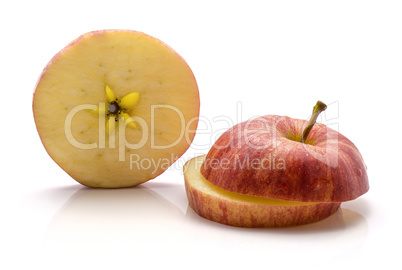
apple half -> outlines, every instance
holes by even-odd
[[[176,52],[163,42],[144,33],[128,30],[102,30],[86,33],[73,41],[53,57],[42,73],[35,89],[33,101],[33,113],[38,133],[47,152],[56,163],[80,184],[93,187],[114,188],[134,186],[154,178],[162,173],[186,151],[194,138],[197,126],[200,105],[198,88],[194,75],[186,62]]]
[[[268,115],[243,122],[229,129],[219,137],[206,156],[197,157],[187,163],[184,170],[186,188],[189,205],[201,216],[214,221],[229,225],[244,227],[276,227],[300,225],[322,220],[336,212],[342,202],[355,199],[368,191],[369,187],[366,167],[362,157],[355,145],[343,135],[322,124],[315,124],[307,135],[306,140],[302,143],[302,135],[308,123],[304,120],[274,115]]]

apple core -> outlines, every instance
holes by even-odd
[[[110,114],[117,114],[120,110],[120,108],[116,102],[112,102],[108,107],[108,110]]]
[[[134,121],[131,117],[127,112],[132,111],[137,104],[139,100],[139,93],[133,92],[125,96],[120,100],[116,96],[109,86],[106,84],[105,90],[107,98],[107,109],[101,109],[102,105],[99,106],[97,110],[100,117],[105,117],[107,126],[106,131],[109,131],[110,122],[114,120],[116,122],[121,119],[126,123],[128,127],[132,128],[136,128],[137,126]],[[100,114],[105,113],[105,116]]]

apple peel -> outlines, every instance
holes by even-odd
[[[201,168],[206,156],[205,155],[196,157],[188,161],[184,166],[185,187],[190,207],[200,216],[216,222],[228,225],[240,227],[283,227],[301,225],[316,222],[328,217],[337,211],[341,203],[337,202],[333,203],[322,203],[296,202],[272,199],[255,196],[236,193],[225,190],[215,186],[205,179],[200,172]]]
[[[316,123],[305,143],[300,142],[303,127],[307,125],[307,121],[293,118],[275,115],[265,115],[236,125],[221,135],[209,151],[201,170],[202,175],[211,183],[223,189],[233,192],[275,199],[305,202],[341,202],[355,199],[368,191],[369,187],[367,171],[363,158],[355,145],[343,135],[323,124]]]

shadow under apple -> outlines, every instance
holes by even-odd
[[[281,228],[245,228],[229,226],[211,221],[197,215],[189,205],[187,209],[186,217],[189,224],[202,229],[198,229],[197,236],[192,239],[194,245],[203,246],[208,246],[207,238],[213,232],[214,235],[220,235],[215,240],[214,249],[218,250],[230,245],[235,253],[237,249],[246,250],[250,254],[265,254],[271,258],[285,261],[289,260],[289,253],[295,261],[300,260],[300,263],[309,263],[310,260],[316,262],[324,262],[333,260],[344,259],[351,256],[360,250],[366,241],[369,231],[369,227],[365,216],[368,212],[367,200],[359,200],[354,202],[342,204],[339,210],[329,217],[321,221],[305,225]],[[363,213],[355,209],[364,210]],[[200,223],[204,226],[195,225]]]
[[[156,182],[152,184],[123,189],[104,189],[82,188],[76,191],[54,216],[48,229],[45,241],[46,253],[54,266],[60,266],[60,262],[73,267],[77,261],[90,263],[95,257],[98,264],[107,259],[114,266],[118,257],[120,264],[129,264],[141,259],[153,263],[165,261],[180,263],[180,258],[187,257],[182,263],[199,260],[199,252],[193,253],[194,250],[205,252],[211,259],[204,262],[205,266],[209,265],[208,261],[223,262],[221,256],[223,249],[226,254],[240,254],[246,258],[258,257],[263,261],[271,259],[288,261],[290,253],[292,258],[306,264],[309,260],[322,261],[343,258],[358,251],[365,242],[368,232],[368,226],[365,216],[369,213],[366,200],[361,200],[351,203],[342,204],[342,208],[329,218],[313,224],[287,228],[255,229],[233,227],[213,222],[200,217],[189,206],[186,213],[161,194],[168,193],[173,196],[183,192],[182,186]],[[65,261],[66,256],[75,259],[70,262]]]
[[[175,228],[180,225],[179,222],[185,214],[173,204],[151,189],[144,186],[138,186],[133,188],[117,189],[97,189],[84,187],[75,192],[54,217],[50,224],[46,238],[46,245],[51,246],[74,246],[78,247],[89,246],[99,246],[144,244],[147,245],[157,242],[170,241],[174,241],[174,231],[180,231]]]

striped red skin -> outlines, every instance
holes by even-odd
[[[322,124],[315,124],[309,135],[305,145],[299,142],[302,131],[308,121],[273,115],[267,115],[238,124],[227,131],[219,138],[209,152],[201,168],[201,174],[214,185],[232,192],[276,199],[304,202],[339,202],[352,200],[367,192],[369,188],[367,172],[362,156],[354,144],[344,136]]]
[[[341,203],[320,203],[308,205],[290,206],[283,206],[263,204],[257,204],[249,202],[231,200],[218,197],[205,193],[190,185],[185,174],[185,186],[188,200],[191,207],[197,214],[207,219],[230,226],[255,228],[260,227],[286,227],[307,224],[319,221],[328,217],[337,211]]]

